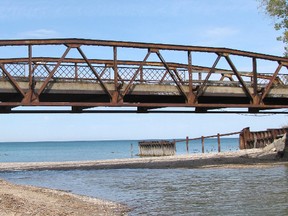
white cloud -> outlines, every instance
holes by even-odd
[[[34,38],[32,39],[39,38],[55,38],[59,37],[60,34],[57,31],[49,29],[38,29],[34,30],[28,31],[22,32],[19,34],[20,39],[21,38]]]
[[[239,30],[233,28],[227,27],[216,27],[214,28],[213,28],[206,30],[206,36],[215,38],[215,37],[219,39],[220,38],[224,38],[236,35],[237,33],[238,35]]]

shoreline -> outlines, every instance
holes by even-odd
[[[234,167],[250,166],[254,165],[271,166],[275,165],[288,164],[287,158],[283,159],[275,159],[275,154],[274,157],[269,157],[259,158],[258,155],[262,154],[262,149],[249,149],[247,150],[241,150],[233,152],[209,153],[189,154],[172,156],[154,157],[131,158],[123,159],[100,160],[90,161],[76,161],[54,162],[18,162],[0,163],[0,172],[11,171],[56,170],[73,170],[80,169],[84,170],[95,169],[161,169],[184,168],[201,168]]]
[[[264,168],[282,165],[288,166],[288,162],[287,158],[279,160],[275,158],[275,154],[270,157],[258,158],[262,153],[262,149],[250,149],[233,152],[189,154],[184,155],[160,157],[134,158],[91,161],[50,162],[6,163],[0,163],[0,172],[27,171],[56,170],[74,170],[105,169],[172,169],[185,168],[189,169],[208,168]],[[18,215],[45,215],[49,216],[60,215],[58,216],[71,215],[73,216],[80,215],[86,216],[91,215],[116,215],[114,216],[127,215],[132,210],[127,206],[122,204],[95,198],[79,195],[64,191],[38,187],[13,184],[0,179],[0,210],[3,216]]]

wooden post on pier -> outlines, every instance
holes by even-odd
[[[204,147],[204,136],[201,137],[202,143],[202,153],[206,152],[203,150],[205,150]]]
[[[189,138],[190,137],[186,136],[186,149],[188,155],[189,153]]]
[[[133,158],[133,146],[132,142],[130,148],[131,158]]]
[[[221,152],[221,145],[220,138],[220,134],[218,132],[217,136],[218,142],[218,152]]]

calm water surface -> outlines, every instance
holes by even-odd
[[[270,168],[216,169],[151,169],[95,170],[53,171],[36,171],[6,172],[0,173],[0,177],[15,183],[33,185],[72,191],[73,193],[86,195],[124,203],[133,208],[130,215],[223,215],[288,215],[288,167],[284,165]]]
[[[61,142],[11,142],[13,143],[5,142],[0,143],[0,162],[22,162],[65,161],[101,160],[108,159],[115,159],[137,157],[138,151],[138,141],[132,140],[117,140],[115,141],[83,141]],[[239,142],[239,138],[225,138],[221,140],[221,147],[222,151],[233,151],[238,150]],[[217,152],[217,139],[207,139],[205,142],[205,152]],[[202,149],[200,140],[189,143],[189,153],[200,153]],[[177,155],[186,154],[186,142],[180,142],[176,144]],[[131,146],[133,147],[131,152]]]

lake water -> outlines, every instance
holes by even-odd
[[[270,168],[220,169],[151,169],[97,170],[49,171],[40,171],[10,172],[0,173],[0,177],[15,183],[23,184],[27,184],[71,191],[73,193],[86,195],[123,203],[134,209],[128,215],[172,215],[262,215],[288,215],[288,166],[279,166]]]
[[[65,161],[101,160],[108,159],[119,159],[124,158],[137,157],[138,151],[138,140],[123,140],[121,141],[84,141],[62,142],[22,142],[0,143],[0,162],[22,162]],[[221,140],[221,151],[233,151],[238,150],[239,143],[238,138],[225,138]],[[205,139],[205,152],[216,152],[218,149],[217,139]],[[202,152],[201,141],[198,140],[189,142],[189,153],[198,153]],[[177,142],[176,147],[176,155],[186,154],[186,142]],[[130,150],[132,145],[132,151]]]
[[[0,172],[0,178],[19,184],[27,184],[71,191],[71,192],[123,203],[134,209],[128,215],[156,215],[242,215],[288,215],[288,166],[282,165],[276,167],[231,169],[224,168],[214,169],[118,169],[102,170],[34,171]],[[106,141],[95,143],[91,142],[80,143],[76,142],[56,143],[30,143],[23,144],[15,143],[10,146],[6,144],[0,144],[2,161],[58,161],[92,159],[107,159],[131,157],[131,142],[134,146],[134,153],[137,154],[136,141],[115,141],[114,146],[121,143],[122,148],[113,147],[113,142]],[[184,142],[181,147],[177,148],[177,154],[186,153],[186,147]],[[201,151],[201,146],[194,144],[190,151]],[[229,150],[233,145],[228,144],[224,149]],[[214,148],[211,142],[210,151]],[[73,151],[77,150],[78,154]]]

